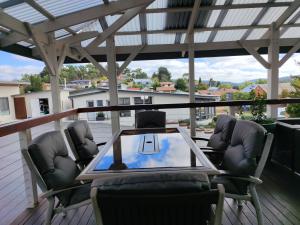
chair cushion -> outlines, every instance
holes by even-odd
[[[75,121],[68,125],[67,129],[73,142],[80,160],[85,161],[90,161],[93,157],[95,155],[99,152],[98,148],[95,142],[94,142],[92,134],[87,122],[88,121],[79,120]]]
[[[207,175],[199,173],[177,173],[172,172],[168,173],[160,173],[138,174],[132,174],[127,176],[113,177],[103,178],[96,180],[92,183],[92,187],[97,187],[100,193],[111,193],[115,192],[119,194],[122,193],[145,194],[150,193],[154,194],[173,193],[185,193],[194,192],[205,191],[209,190],[209,181]]]
[[[226,149],[230,142],[232,134],[236,121],[236,120],[234,117],[226,115],[220,115],[217,120],[213,135],[210,138],[209,143],[208,141],[208,146],[213,148],[216,150],[222,150],[224,151]]]
[[[224,158],[222,164],[223,169],[230,171],[230,173],[237,175],[253,175],[257,166],[256,162],[256,158],[261,152],[263,148],[265,139],[265,129],[257,123],[250,121],[237,121],[232,135],[231,142],[224,154]]]
[[[166,113],[161,111],[157,111],[150,110],[146,111],[143,111],[136,113],[136,128],[161,128],[165,127],[166,123]]]
[[[247,188],[248,182],[239,181],[235,181],[227,177],[223,176],[215,176],[211,181],[211,186],[212,188],[216,188],[217,186],[217,184],[223,184],[226,193],[243,195],[247,194]]]
[[[78,182],[75,181],[75,179],[79,174],[80,171],[75,163],[68,155],[68,151],[65,144],[62,136],[59,131],[54,131],[52,132],[48,132],[38,137],[33,140],[31,145],[28,147],[28,151],[33,161],[47,186],[48,189],[57,189],[61,187],[68,186]],[[71,191],[67,191],[62,194],[58,195],[59,199],[61,200],[62,204],[67,204],[71,195]]]

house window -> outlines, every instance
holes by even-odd
[[[10,114],[9,105],[8,97],[0,97],[0,115],[8,115]]]
[[[119,105],[130,105],[130,98],[119,98],[118,103],[119,101]],[[120,117],[130,117],[131,115],[131,111],[129,110],[122,110],[124,111],[120,111]]]

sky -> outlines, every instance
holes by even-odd
[[[200,75],[202,80],[208,80],[211,78],[225,82],[234,82],[238,83],[243,81],[261,78],[267,78],[267,70],[251,56],[234,56],[232,57],[220,57],[195,59],[195,76],[198,80]],[[44,66],[43,62],[20,56],[0,51],[0,80],[15,80],[20,79],[22,74],[28,73],[29,74],[35,74],[40,72]],[[164,66],[168,68],[172,75],[172,79],[176,79],[182,77],[182,74],[188,73],[188,59],[170,59],[166,60],[135,61],[128,66],[131,69],[142,68],[150,77],[160,66]],[[300,74],[300,65],[296,64],[300,61],[300,54],[294,54],[280,69],[280,77]],[[264,55],[265,59],[268,56]]]

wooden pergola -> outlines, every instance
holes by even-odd
[[[268,99],[278,99],[278,91],[279,69],[300,47],[300,0],[284,0],[280,1],[268,0],[161,0],[85,0],[50,0],[0,0],[0,49],[5,51],[40,60],[44,62],[51,76],[51,85],[54,113],[61,112],[59,84],[59,74],[64,63],[84,63],[89,62],[109,77],[110,97],[110,105],[118,105],[117,76],[134,60],[147,60],[158,59],[189,58],[189,77],[190,103],[195,103],[194,85],[195,73],[194,61],[195,57],[207,57],[245,55],[251,55],[268,70]],[[118,111],[112,111],[112,129],[114,133],[120,129],[119,115]],[[191,135],[195,136],[195,124],[196,114],[195,108],[190,108],[191,130]],[[270,105],[267,110],[269,115],[273,117],[277,116],[276,106]],[[117,72],[116,61],[124,61]],[[108,62],[107,70],[98,62]],[[264,59],[261,54],[268,54],[268,60]],[[279,59],[279,53],[286,53],[283,58]],[[55,128],[60,129],[60,125],[58,121]],[[20,138],[26,140],[26,135]]]

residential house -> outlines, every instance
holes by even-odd
[[[3,123],[14,121],[16,119],[15,112],[15,106],[19,104],[20,103],[14,102],[13,94],[14,95],[20,94],[23,88],[30,84],[27,82],[20,82],[0,81],[0,124]]]
[[[252,84],[248,86],[241,90],[242,92],[251,93],[249,92],[254,91],[256,95],[268,94],[267,93],[268,88],[267,84]],[[278,90],[279,95],[281,95],[284,90],[288,92],[290,92],[295,91],[294,87],[289,83],[279,83]]]
[[[93,85],[92,84],[91,80],[75,80],[71,81],[66,85],[68,88],[81,89],[85,88],[89,88]]]
[[[184,103],[189,103],[189,97],[188,93],[175,93],[155,92],[151,92],[136,90],[124,90],[118,89],[119,105],[130,105],[147,104]],[[73,108],[88,107],[109,106],[109,89],[98,88],[94,89],[84,89],[71,92],[70,93],[69,97],[72,101]],[[161,111],[166,111],[167,121],[172,122],[177,122],[181,119],[189,119],[189,109],[185,108],[179,109],[165,109]],[[120,121],[122,125],[128,125],[132,126],[134,124],[135,116],[135,111],[128,110],[126,111],[120,111]],[[213,117],[215,114],[215,107],[208,107],[206,108],[198,109],[197,114],[197,118],[207,119]],[[212,95],[210,96],[206,96],[195,94],[196,102],[215,101],[219,101],[221,97]],[[92,112],[90,113],[82,113],[79,115],[79,119],[83,119],[91,121],[96,121],[97,112]],[[110,112],[105,112],[106,119],[110,120]]]
[[[47,115],[45,114],[53,113],[53,108],[51,91],[41,91],[39,92],[34,92],[22,94],[16,94],[12,96],[15,103],[17,102],[18,104],[15,108],[16,115],[16,119],[22,119],[38,117],[42,115]],[[69,98],[69,90],[61,90],[61,104],[62,112],[73,107]]]
[[[161,92],[171,93],[176,91],[175,84],[172,82],[160,82],[160,87],[158,87],[157,86],[156,91]]]

